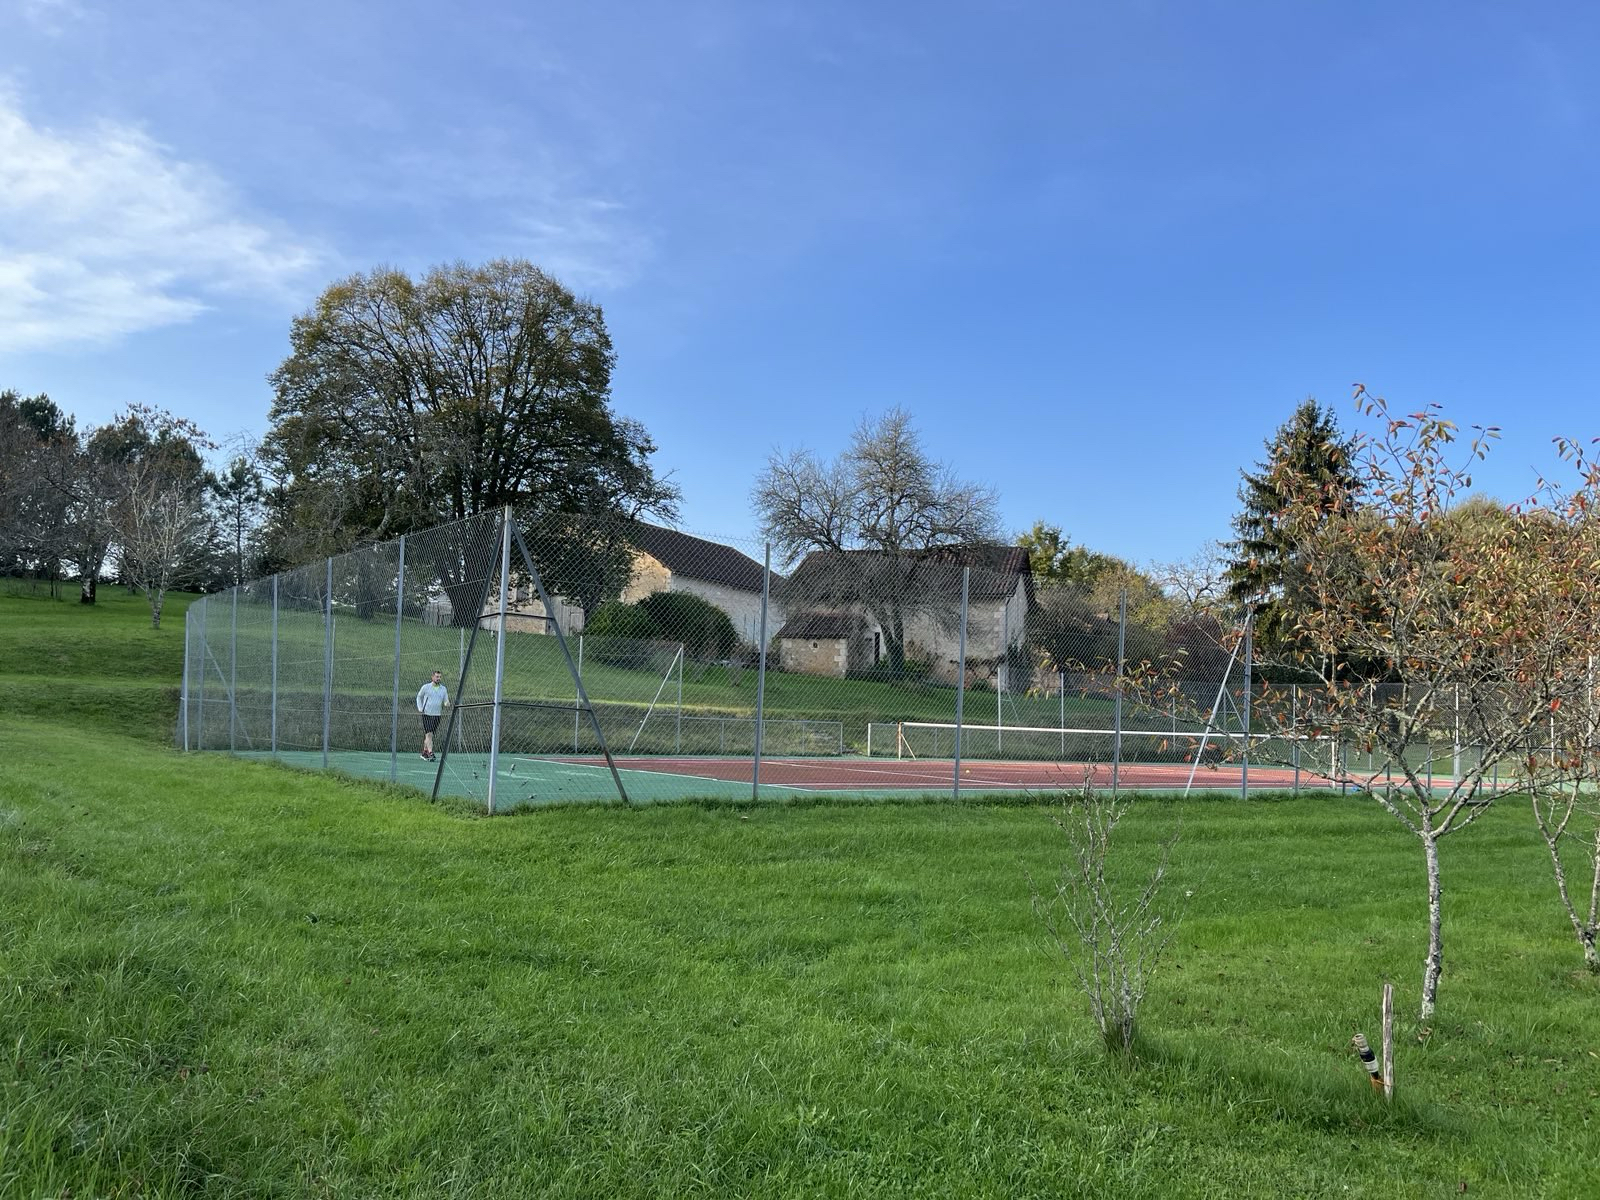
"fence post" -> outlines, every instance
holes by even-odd
[[[953,801],[960,801],[963,719],[966,670],[966,656],[968,625],[968,610],[970,571],[969,566],[962,569],[961,611],[956,686],[956,725],[954,739]]]
[[[322,765],[325,770],[329,767],[330,745],[334,630],[333,625],[332,600],[333,583],[332,556],[326,561],[324,694],[322,740]]]
[[[186,613],[183,677],[180,692],[179,734],[181,749],[185,752],[189,751],[190,652],[190,646],[194,624],[193,617],[193,606]]]
[[[1242,729],[1242,749],[1241,798],[1247,800],[1249,796],[1249,777],[1253,674],[1253,611],[1246,620],[1244,635]]]
[[[577,754],[580,734],[580,720],[581,704],[575,688],[573,728],[573,753]],[[576,673],[580,684],[582,679],[584,648],[584,634],[580,632],[577,639],[578,649],[576,664]]]
[[[196,733],[196,750],[204,750],[206,656],[210,652],[207,637],[207,617],[209,597],[203,597],[200,602],[199,641],[200,655],[197,678],[198,687]]]
[[[764,700],[767,648],[767,630],[770,590],[770,566],[771,548],[770,541],[765,544],[763,568],[762,597],[759,626],[758,667],[758,685],[753,750],[752,799],[758,801],[761,758],[763,748]]]
[[[997,730],[997,753],[1003,750],[1004,711],[1003,701],[1007,683],[1009,660],[1008,654],[1009,630],[1009,596],[1002,602],[1002,624],[1001,655],[996,674]]]
[[[1117,650],[1117,673],[1114,698],[1114,724],[1112,778],[1112,793],[1114,797],[1118,795],[1120,779],[1120,765],[1122,742],[1125,657],[1126,609],[1126,588],[1119,592],[1119,620]]]
[[[1454,688],[1453,702],[1453,734],[1452,783],[1458,782],[1461,777],[1460,705],[1459,685]]]
[[[1291,720],[1290,727],[1292,734],[1291,750],[1293,770],[1293,794],[1298,796],[1300,788],[1300,736],[1298,722],[1298,684],[1291,684]]]
[[[504,670],[507,635],[508,579],[509,575],[512,520],[511,506],[506,505],[502,514],[498,632],[495,661],[490,747],[488,764],[487,811],[489,815],[494,815],[502,718]]]
[[[400,704],[402,625],[404,602],[406,537],[402,535],[399,540],[396,599],[396,611],[391,734],[390,781],[395,781],[397,777],[398,749],[398,731]]]
[[[231,589],[230,638],[230,664],[229,697],[230,721],[229,729],[230,753],[237,753],[237,628],[238,584]]]
[[[271,680],[270,749],[274,758],[277,754],[278,708],[279,627],[279,576],[275,573],[272,580]]]

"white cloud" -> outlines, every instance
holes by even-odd
[[[69,25],[82,20],[86,14],[76,0],[18,0],[16,10],[22,19],[39,32],[54,36],[64,33]]]
[[[31,125],[12,98],[0,92],[0,350],[44,349],[74,344],[107,342],[141,331],[192,320],[221,297],[242,295],[288,301],[293,286],[318,264],[318,253],[280,228],[241,214],[239,201],[207,168],[181,161],[137,128],[106,121],[70,134]]]

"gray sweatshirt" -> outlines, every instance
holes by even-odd
[[[430,716],[441,716],[444,705],[448,702],[448,692],[443,683],[436,685],[430,681],[422,685],[416,697],[416,707],[419,713]]]

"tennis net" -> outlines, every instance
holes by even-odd
[[[868,728],[867,756],[903,759],[949,759],[955,755],[958,728],[963,758],[1014,761],[1167,763],[1199,763],[1209,765],[1237,762],[1247,754],[1252,760],[1291,766],[1321,774],[1331,769],[1335,746],[1332,738],[1199,730],[1104,729],[957,724],[953,722],[904,721],[871,723]]]

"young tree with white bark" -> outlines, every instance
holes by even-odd
[[[1359,438],[1354,451],[1362,485],[1354,503],[1330,513],[1322,481],[1282,463],[1270,481],[1285,503],[1271,518],[1274,534],[1297,562],[1297,585],[1281,613],[1285,635],[1266,661],[1313,682],[1268,688],[1254,700],[1258,721],[1291,738],[1329,740],[1347,754],[1334,756],[1329,774],[1368,795],[1418,840],[1424,863],[1429,921],[1419,1017],[1432,1020],[1445,961],[1441,842],[1474,824],[1507,787],[1544,795],[1553,781],[1564,712],[1592,703],[1590,663],[1600,625],[1600,574],[1594,570],[1594,537],[1578,506],[1567,512],[1457,504],[1496,430],[1480,428],[1467,442],[1436,408],[1395,416],[1385,401],[1358,388],[1356,397],[1379,431]],[[1474,746],[1455,775],[1440,777],[1432,767],[1433,748],[1454,743]]]

